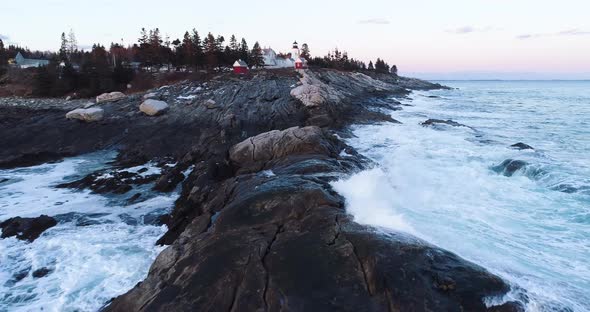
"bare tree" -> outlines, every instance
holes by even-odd
[[[73,29],[70,29],[70,31],[68,35],[68,39],[67,41],[68,45],[67,49],[69,54],[75,53],[78,49],[77,40],[74,32]]]

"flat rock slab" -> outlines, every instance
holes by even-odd
[[[102,120],[104,116],[104,110],[100,108],[90,107],[92,108],[81,108],[73,110],[67,113],[66,116],[67,119],[74,119],[83,121],[88,122],[93,122]]]
[[[109,93],[104,93],[96,97],[96,102],[98,103],[114,101],[121,100],[119,99],[125,98],[125,94],[121,92],[111,92]]]

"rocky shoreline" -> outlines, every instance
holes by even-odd
[[[65,114],[81,103],[56,104],[46,108],[36,105],[7,105],[0,100],[0,134],[4,148],[0,153],[0,167],[6,168],[37,164],[93,151],[114,148],[120,150],[115,166],[123,168],[164,159],[175,164],[150,179],[160,191],[170,191],[181,182],[182,191],[172,213],[164,221],[170,229],[158,242],[169,246],[158,256],[145,280],[104,307],[104,311],[222,311],[521,311],[521,306],[511,302],[488,308],[483,299],[505,295],[511,288],[499,278],[453,254],[402,233],[385,233],[355,223],[346,212],[344,199],[331,188],[330,182],[373,165],[340,139],[348,135],[347,127],[353,123],[397,122],[380,109],[402,109],[394,97],[403,97],[413,90],[437,89],[443,86],[412,79],[325,70],[307,71],[300,73],[285,71],[261,71],[255,76],[240,78],[230,75],[221,75],[206,82],[185,82],[149,91],[149,97],[170,105],[164,114],[149,117],[138,110],[144,96],[137,94],[115,101],[96,104],[105,112],[102,120],[90,123],[66,119]],[[87,188],[97,191],[126,193],[128,184],[144,182],[131,176],[114,176],[96,185],[96,174],[64,187]]]

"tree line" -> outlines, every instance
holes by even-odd
[[[351,58],[348,57],[347,51],[341,52],[337,48],[322,57],[309,57],[309,50],[306,46],[306,52],[309,66],[324,68],[331,68],[350,71],[372,71],[385,74],[389,73],[397,75],[397,66],[395,65],[391,66],[378,57],[374,65],[371,60],[368,65],[362,61]],[[303,56],[303,49],[302,54]]]
[[[19,51],[28,58],[50,59],[50,65],[34,69],[33,93],[38,96],[61,96],[74,92],[81,96],[90,96],[114,90],[124,90],[140,72],[153,73],[163,71],[177,71],[212,70],[222,67],[230,67],[238,59],[245,60],[250,67],[264,67],[263,51],[258,41],[250,48],[245,38],[239,38],[232,34],[228,41],[223,35],[215,35],[210,32],[202,37],[196,29],[185,32],[182,38],[171,40],[169,36],[163,36],[159,28],[149,29],[142,28],[136,43],[126,46],[121,43],[112,43],[108,49],[100,44],[94,44],[89,51],[80,50],[74,32],[62,33],[60,49],[56,52],[45,52],[33,51],[13,45],[6,48],[0,39],[0,74],[6,72],[7,59],[14,58]],[[345,70],[367,70],[382,73],[392,72],[397,75],[397,66],[390,66],[379,57],[375,63],[371,62],[367,65],[362,61],[349,57],[347,53],[336,49],[321,57],[312,57],[308,45],[303,43],[300,56],[307,59],[309,66]],[[278,54],[278,57],[289,57],[289,54]]]

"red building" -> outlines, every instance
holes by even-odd
[[[247,63],[243,61],[240,59],[241,60],[237,60],[233,65],[233,72],[236,74],[247,74],[249,71]]]
[[[295,69],[302,69],[307,68],[307,61],[304,59],[300,57],[298,57],[295,61]]]

